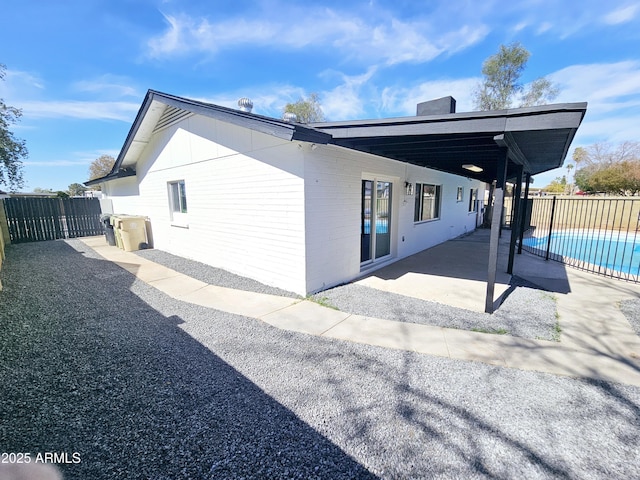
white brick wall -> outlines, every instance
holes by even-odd
[[[360,246],[361,180],[375,178],[393,183],[391,258],[399,259],[475,229],[475,215],[468,214],[469,188],[480,188],[479,198],[483,198],[483,183],[333,146],[319,146],[313,150],[309,144],[287,141],[204,117],[193,115],[157,133],[144,151],[137,165],[137,177],[109,182],[106,192],[113,203],[115,213],[142,214],[150,217],[156,248],[199,261],[301,294],[317,291],[361,276]],[[414,197],[405,195],[404,182],[442,184],[441,219],[431,222],[414,224]],[[185,180],[188,209],[188,229],[171,224],[167,182]],[[456,202],[457,186],[464,187],[463,202]]]
[[[396,260],[408,256],[474,229],[476,217],[468,213],[469,188],[479,188],[482,193],[486,184],[465,178],[331,146],[321,146],[315,150],[305,149],[305,171],[307,270],[307,290],[312,292],[351,280],[361,275],[360,248],[361,180],[375,178],[393,183],[392,196],[391,257]],[[442,185],[441,215],[439,220],[414,224],[414,197],[405,195],[405,180],[414,183],[430,183]],[[463,187],[463,202],[456,201],[458,186]]]
[[[301,294],[305,294],[304,249],[304,213],[303,158],[296,144],[199,116],[191,116],[177,124],[158,132],[145,150],[138,164],[139,198],[112,196],[115,212],[150,216],[156,248],[205,263]],[[170,217],[167,182],[184,179],[187,194],[188,228],[173,226]]]

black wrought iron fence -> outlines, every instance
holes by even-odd
[[[530,227],[523,241],[523,249],[537,255],[595,273],[640,283],[640,198],[553,198],[534,198],[531,213]]]

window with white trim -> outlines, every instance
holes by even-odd
[[[180,181],[168,182],[169,204],[171,216],[171,220],[175,222],[184,223],[186,220],[187,208],[187,204],[185,182],[184,180],[178,180]]]
[[[415,200],[414,222],[418,222],[437,219],[440,218],[441,186],[439,185],[416,183]]]

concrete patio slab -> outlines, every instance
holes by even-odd
[[[366,274],[354,283],[368,287],[478,312],[485,312],[486,285],[488,274],[489,231],[478,231],[471,235],[449,241],[400,260],[382,268]],[[508,290],[511,277],[506,271],[506,262],[501,260],[496,277],[494,300],[496,300]],[[508,245],[504,236],[500,243],[502,253]]]
[[[441,276],[423,273],[407,272],[397,278],[385,279],[373,274],[356,282],[357,284],[380,290],[429,301],[440,303],[478,312],[484,312],[485,307],[484,300],[486,292],[486,281],[471,280]],[[495,289],[496,298],[503,295],[510,286],[504,283],[497,283]]]

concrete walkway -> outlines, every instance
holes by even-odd
[[[115,263],[150,285],[175,299],[227,312],[259,319],[277,328],[384,347],[521,369],[575,377],[610,381],[640,386],[640,338],[635,333],[618,307],[620,300],[640,297],[640,286],[565,268],[559,264],[541,263],[530,255],[519,255],[513,272],[558,293],[558,311],[563,331],[560,342],[533,340],[516,337],[481,333],[360,316],[334,310],[310,301],[242,291],[207,284],[138,256],[108,245],[103,237],[89,237],[81,240],[104,258]],[[375,272],[369,284],[375,288],[385,288],[385,281],[398,280],[401,276],[398,269],[395,274]],[[483,283],[481,278],[465,277],[461,271],[457,278],[449,273],[450,287],[460,289],[453,281],[467,280]],[[428,281],[428,274],[424,273],[420,281]],[[454,250],[460,246],[448,241]],[[397,288],[386,285],[386,289]],[[429,289],[415,289],[423,292]],[[442,285],[442,277],[437,278]]]

